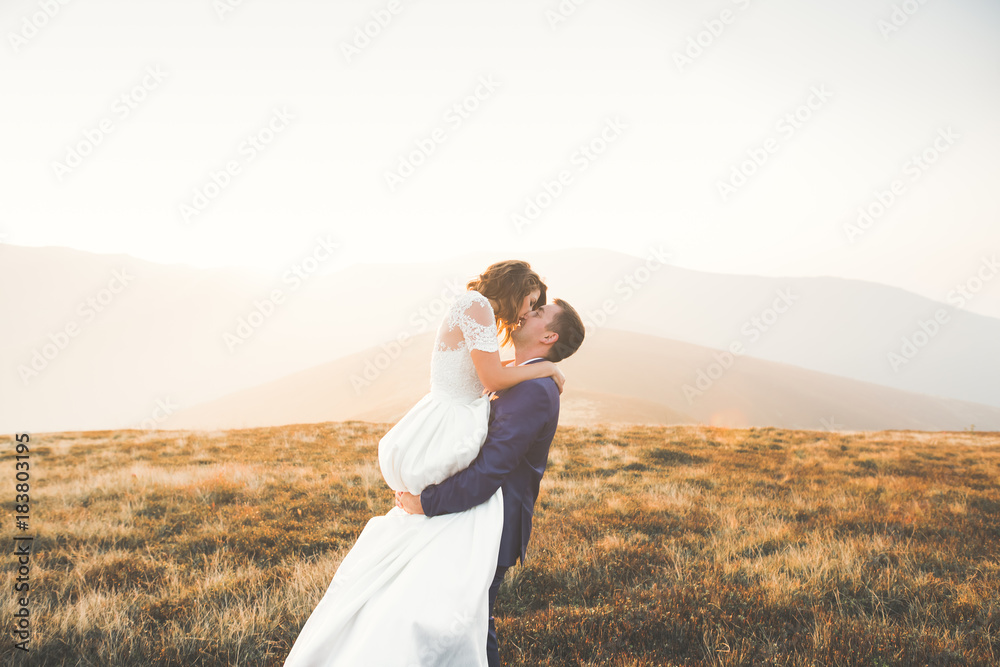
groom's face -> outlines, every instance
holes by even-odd
[[[537,344],[545,344],[547,336],[551,337],[553,332],[548,331],[548,327],[561,309],[557,304],[550,303],[528,312],[522,319],[519,326],[512,333],[512,337],[515,347]]]

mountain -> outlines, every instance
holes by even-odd
[[[975,424],[979,430],[1000,430],[1000,408],[920,395],[743,356],[727,356],[713,349],[631,332],[603,329],[588,335],[579,352],[559,365],[568,378],[561,402],[560,424],[582,425],[598,423],[703,424],[736,427],[759,426],[820,430],[879,430],[883,429],[960,430]],[[250,427],[352,420],[395,422],[427,392],[433,336],[429,333],[417,337],[394,357],[377,347],[176,413],[162,427],[205,429]]]
[[[159,423],[173,413],[376,347],[402,345],[436,330],[449,299],[500,254],[481,253],[443,262],[339,267],[337,255],[324,250],[325,239],[318,238],[276,272],[156,264],[124,255],[102,255],[55,247],[23,247],[0,243],[0,303],[9,325],[0,329],[5,371],[0,376],[0,432],[112,428]],[[1000,407],[999,320],[975,314],[892,287],[838,278],[777,278],[712,274],[671,266],[662,249],[651,248],[641,257],[590,249],[521,254],[547,279],[551,297],[564,297],[580,310],[591,332],[613,329],[716,349],[742,344],[747,364],[751,357],[930,396]],[[592,387],[592,407],[616,400],[602,386]],[[686,402],[674,410],[680,415],[695,416]],[[584,410],[583,395],[575,409]]]

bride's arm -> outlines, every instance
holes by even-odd
[[[501,362],[498,351],[488,352],[476,349],[471,349],[470,354],[481,383],[489,391],[499,391],[508,388],[526,380],[548,377],[552,377],[561,393],[565,378],[554,363],[547,360],[527,365],[506,367]]]
[[[497,341],[497,328],[493,312],[486,298],[478,295],[454,318],[461,332],[476,370],[479,380],[486,390],[493,392],[506,389],[526,380],[548,377],[552,377],[561,393],[565,378],[554,363],[546,360],[523,366],[505,366],[501,363]]]

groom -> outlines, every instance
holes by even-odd
[[[525,559],[534,506],[546,465],[550,445],[557,427],[560,399],[556,383],[549,377],[522,382],[498,393],[491,402],[488,434],[479,454],[470,466],[438,484],[427,487],[417,496],[397,491],[397,505],[412,514],[438,515],[465,511],[490,499],[499,487],[503,489],[504,521],[496,574],[489,591],[489,630],[487,640],[487,656],[490,667],[500,667],[498,645],[492,613],[497,592],[508,568]],[[556,299],[551,303],[529,312],[512,334],[515,351],[515,364],[521,365],[543,360],[558,362],[573,354],[584,340],[584,324],[574,308],[563,300]]]

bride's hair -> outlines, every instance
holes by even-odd
[[[498,308],[495,314],[504,345],[511,343],[511,333],[517,325],[519,308],[525,297],[536,289],[541,292],[534,307],[540,307],[546,304],[546,285],[527,262],[519,260],[505,260],[490,265],[487,270],[474,279],[468,282],[467,289],[477,291],[498,304]]]

